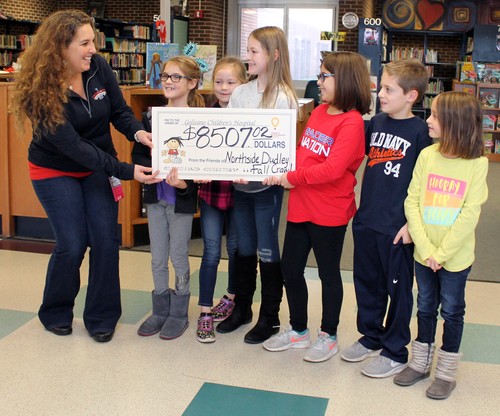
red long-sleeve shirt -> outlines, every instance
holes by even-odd
[[[296,162],[297,169],[288,173],[288,180],[295,188],[291,189],[289,198],[287,219],[291,222],[310,222],[323,226],[335,226],[346,225],[356,212],[355,196],[354,189],[356,182],[355,173],[364,159],[365,153],[364,122],[359,112],[352,110],[341,114],[331,115],[327,113],[329,105],[323,104],[314,110],[303,133],[297,149]]]

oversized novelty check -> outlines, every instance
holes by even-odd
[[[177,167],[180,179],[238,180],[259,181],[271,175],[279,175],[295,168],[296,130],[297,110],[256,109],[186,108],[152,107],[152,134],[153,138],[152,163],[153,171],[160,170],[159,177],[166,177],[171,168]]]

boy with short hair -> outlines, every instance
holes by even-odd
[[[360,370],[367,376],[377,378],[389,377],[402,371],[408,361],[408,352],[406,345],[410,342],[411,336],[409,328],[413,303],[412,287],[414,262],[412,241],[408,232],[404,210],[404,202],[417,158],[421,150],[432,143],[426,122],[412,114],[412,106],[422,98],[428,86],[428,74],[423,64],[416,60],[399,60],[385,65],[378,94],[381,112],[371,119],[366,132],[366,146],[367,158],[362,185],[360,205],[352,225],[354,244],[354,284],[358,308],[357,327],[362,337],[341,354],[342,359],[349,362],[358,362],[370,357],[375,357]]]

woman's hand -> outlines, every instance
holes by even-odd
[[[157,183],[162,181],[162,178],[158,178],[159,170],[153,173],[152,173],[152,168],[136,164],[134,167],[134,179],[141,183],[148,184],[152,184]]]
[[[186,189],[187,187],[187,183],[183,180],[178,178],[178,169],[176,168],[171,168],[166,178],[166,180],[167,184],[180,189]]]
[[[140,130],[136,132],[135,136],[140,143],[150,148],[153,148],[152,138],[152,134],[144,130]]]
[[[238,184],[240,184],[245,185],[249,183],[249,181],[244,179],[237,179],[233,181],[233,183]]]

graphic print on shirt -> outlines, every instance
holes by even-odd
[[[395,135],[382,132],[372,132],[370,140],[370,150],[368,156],[370,160],[367,166],[373,166],[380,163],[384,163],[388,161],[392,161],[399,160],[404,158],[408,149],[412,145],[409,141]]]
[[[301,143],[301,147],[304,147],[308,149],[312,152],[320,156],[328,157],[332,146],[335,140],[332,137],[328,136],[323,133],[312,128],[308,127],[305,131],[302,137]]]
[[[107,94],[106,89],[102,88],[103,89],[98,89],[96,88],[92,95],[92,98],[95,100],[102,100]]]
[[[454,223],[460,211],[463,201],[467,184],[465,181],[433,174],[429,174],[426,186],[425,195],[423,205],[423,220],[425,224],[439,225],[449,227]]]

